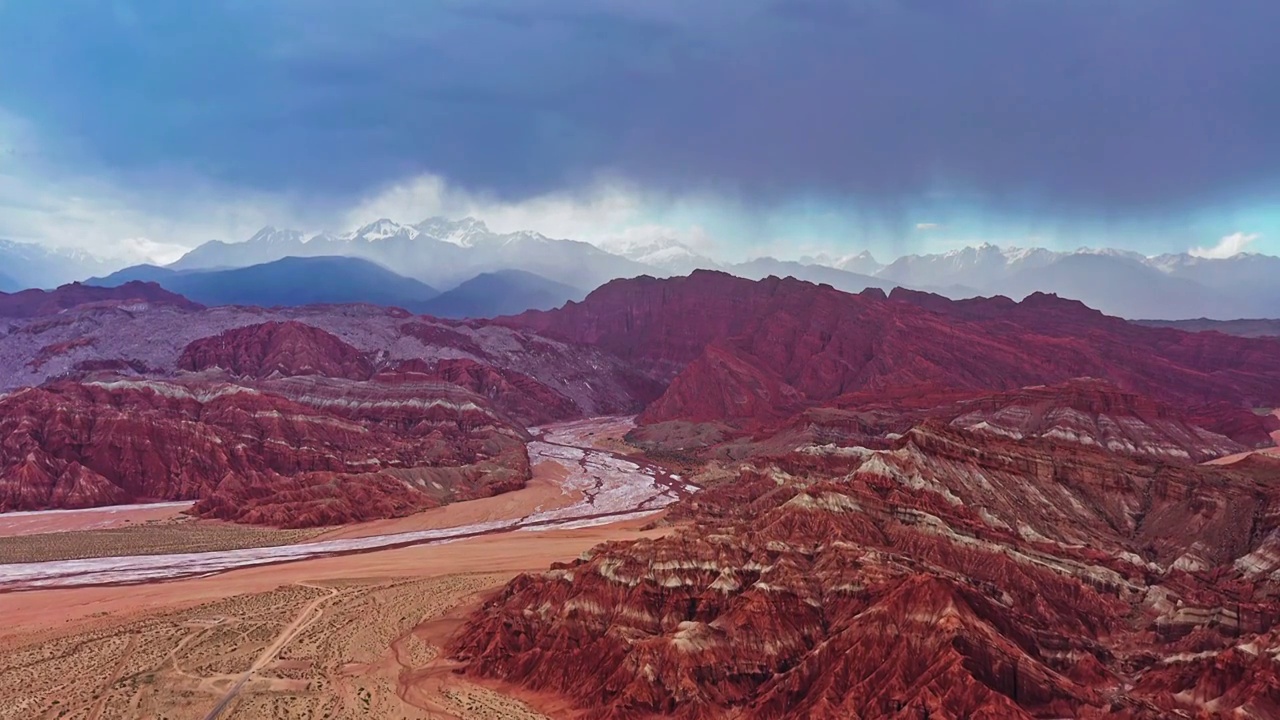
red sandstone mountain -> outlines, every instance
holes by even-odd
[[[1275,716],[1280,709],[1280,679],[1270,655],[1280,648],[1280,605],[1267,578],[1280,564],[1280,464],[1225,469],[1138,462],[1091,447],[1042,440],[1018,441],[931,424],[911,431],[886,451],[814,446],[754,463],[737,477],[694,496],[672,511],[693,524],[663,539],[601,545],[576,561],[515,579],[455,636],[451,650],[474,673],[569,696],[587,718],[679,717],[684,718],[958,718]]]
[[[53,315],[72,308],[90,305],[124,306],[152,304],[163,304],[187,310],[196,310],[203,307],[181,296],[165,290],[155,283],[134,281],[112,288],[98,287],[72,283],[50,291],[31,289],[13,293],[0,293],[0,318],[31,318]]]
[[[1013,439],[1045,438],[1102,448],[1115,453],[1181,463],[1201,462],[1247,450],[1246,446],[1200,427],[1201,418],[1095,379],[1082,378],[1050,386],[1035,386],[1001,393],[931,392],[858,393],[841,397],[824,406],[807,408],[782,422],[760,424],[753,433],[727,432],[709,435],[716,447],[692,441],[696,428],[688,422],[657,417],[667,396],[651,405],[640,418],[654,423],[633,432],[631,438],[642,446],[658,449],[678,447],[686,451],[700,451],[710,457],[782,453],[807,444],[856,445],[881,449],[913,427],[928,420],[943,421],[956,427]],[[1257,418],[1252,412],[1227,407],[1227,417]],[[673,385],[674,389],[692,375],[686,370]]]
[[[0,390],[16,390],[0,399],[0,510],[74,507],[163,499],[198,499],[197,513],[240,521],[293,526],[331,523],[402,514],[431,505],[520,487],[528,471],[522,435],[524,426],[583,416],[633,412],[659,392],[652,380],[605,353],[510,328],[412,318],[403,312],[359,305],[295,309],[199,308],[191,305],[90,303],[47,317],[14,320],[0,338]]]
[[[407,361],[377,375],[376,379],[382,382],[397,382],[416,379],[428,379],[456,385],[487,398],[495,405],[526,426],[536,425],[577,417],[580,412],[570,399],[548,386],[528,376],[513,370],[501,369],[466,358],[440,360],[434,366],[422,360]]]
[[[366,381],[374,370],[368,358],[358,350],[332,334],[310,325],[295,321],[265,323],[237,328],[189,343],[178,360],[178,367],[183,370],[198,371],[209,369],[224,369],[236,376],[262,378],[273,376],[317,375]]]
[[[1038,293],[1019,303],[999,298],[953,302],[937,296],[909,292],[848,294],[788,278],[754,282],[702,270],[685,278],[617,280],[598,289],[582,301],[557,310],[533,312],[501,321],[574,342],[592,343],[631,360],[691,376],[677,380],[645,416],[646,421],[715,417],[751,423],[769,402],[743,396],[742,401],[724,406],[717,391],[708,400],[688,387],[768,388],[771,397],[798,397],[811,406],[854,393],[878,394],[912,388],[965,392],[1009,390],[1085,376],[1102,378],[1122,388],[1186,408],[1223,401],[1245,413],[1249,407],[1280,405],[1280,340],[1237,338],[1143,327],[1093,311],[1076,302]],[[1242,422],[1227,418],[1210,430]],[[713,344],[715,357],[698,358]],[[757,379],[743,384],[744,372]]]
[[[405,383],[390,388],[319,378],[290,378],[255,387],[203,382],[179,383],[127,380],[87,383],[63,383],[19,391],[0,400],[0,511],[83,507],[136,501],[198,499],[197,513],[240,521],[286,526],[325,524],[401,514],[449,501],[483,496],[521,486],[530,473],[522,434],[477,395],[446,383]]]
[[[1172,407],[1095,379],[1079,379],[1056,385],[1031,387],[941,405],[929,411],[928,416],[947,419],[952,426],[1010,438],[1047,438],[1103,448],[1111,452],[1170,461],[1202,461],[1242,451],[1246,448],[1222,435],[1210,432],[1196,425],[1197,418],[1188,418]],[[1256,417],[1253,413],[1239,410],[1239,414]]]
[[[405,363],[431,368],[444,363],[467,360],[495,369],[519,391],[516,375],[528,378],[573,403],[575,416],[632,413],[661,393],[664,385],[620,359],[594,348],[570,344],[512,328],[482,323],[463,323],[410,316],[403,311],[369,306],[340,306],[293,308],[218,307],[201,310],[154,304],[143,306],[93,305],[78,307],[54,316],[12,322],[0,339],[0,392],[37,385],[56,379],[93,379],[105,371],[144,377],[171,377],[179,371],[179,360],[193,343],[204,340],[185,361],[188,367],[238,367],[245,377],[274,372],[363,376],[365,359],[375,371],[391,371]],[[329,339],[329,335],[355,350],[362,360]],[[561,405],[543,390],[536,391],[540,399]],[[213,340],[216,336],[251,326],[262,326]],[[292,326],[293,322],[322,332]]]

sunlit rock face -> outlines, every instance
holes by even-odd
[[[1280,691],[1271,655],[1280,651],[1280,607],[1270,575],[1280,568],[1280,466],[1259,461],[1228,470],[1150,462],[1063,440],[1018,440],[929,423],[908,432],[887,450],[812,445],[742,465],[737,476],[676,505],[670,518],[690,523],[664,539],[601,545],[578,560],[518,578],[478,611],[455,637],[452,652],[467,663],[467,671],[573,697],[586,718],[626,718],[665,714],[691,718],[939,717],[943,718],[1220,716],[1236,712],[1271,717]]]

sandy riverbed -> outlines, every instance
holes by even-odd
[[[608,419],[544,428],[530,452],[536,457],[534,480],[521,491],[402,518],[323,531],[315,541],[284,547],[195,554],[199,559],[144,556],[91,559],[80,565],[25,563],[30,578],[54,583],[0,594],[0,718],[117,717],[206,718],[220,707],[226,716],[246,719],[284,717],[369,717],[482,719],[562,717],[568,710],[560,699],[534,696],[458,676],[440,649],[471,608],[520,572],[541,572],[554,561],[571,560],[600,542],[661,535],[670,529],[643,531],[656,513],[690,488],[651,465],[608,449],[628,426],[626,420]],[[96,522],[60,514],[39,527],[101,529]],[[141,512],[174,513],[180,507],[121,508],[117,519]],[[415,534],[445,540],[385,548]],[[0,566],[0,581],[16,589],[15,574]],[[267,553],[269,565],[240,562],[256,553]],[[280,563],[281,554],[298,553],[296,561]],[[105,579],[108,585],[82,586],[83,581]]]

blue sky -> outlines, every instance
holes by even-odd
[[[196,3],[161,0],[0,1],[0,236],[144,253],[245,236],[262,223],[340,230],[385,213],[410,222],[435,213],[475,213],[503,229],[523,227],[589,239],[643,232],[674,234],[729,256],[870,250],[883,257],[975,242],[1069,247],[1106,244],[1152,253],[1212,245],[1233,232],[1255,238],[1249,248],[1280,253],[1280,54],[1274,50],[1280,3],[1257,0],[1072,0],[455,0],[212,0]]]

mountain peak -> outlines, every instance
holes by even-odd
[[[295,244],[303,241],[305,235],[300,231],[286,229],[282,230],[270,225],[262,228],[248,240],[249,243],[262,244]]]
[[[483,221],[469,216],[457,220],[436,216],[423,221],[414,226],[419,232],[435,239],[463,246],[471,246],[477,237],[491,235],[491,232]]]
[[[400,236],[412,239],[419,235],[419,231],[411,226],[402,225],[386,218],[381,218],[360,228],[354,232],[342,237],[344,239],[351,240],[378,241]]]

